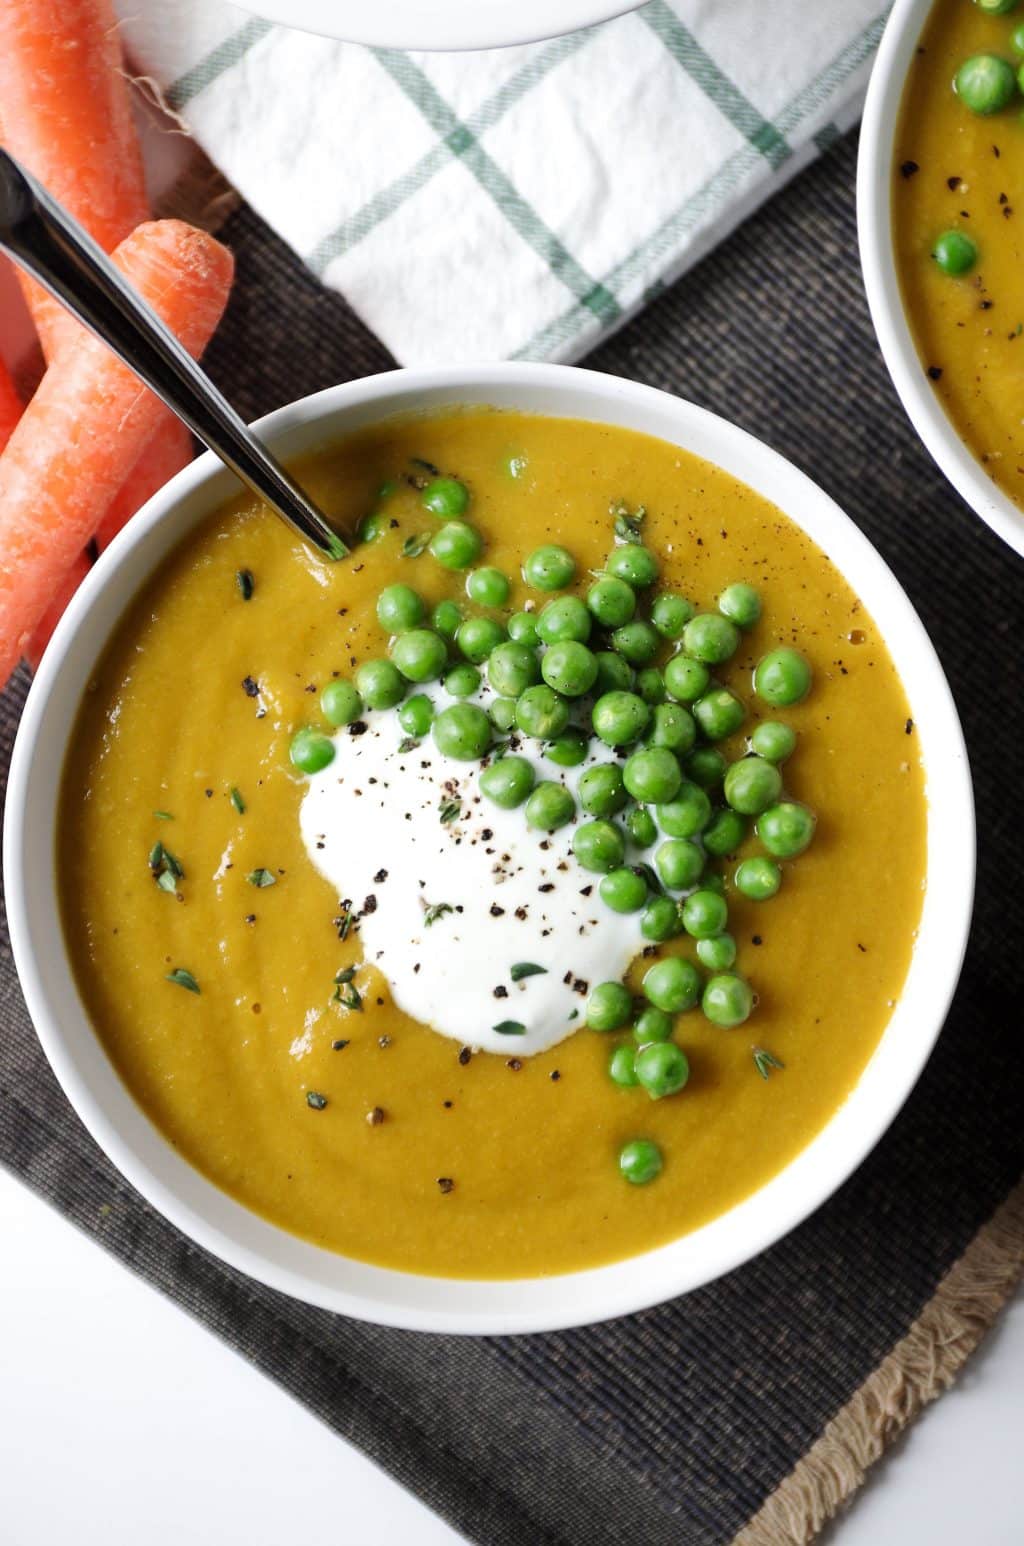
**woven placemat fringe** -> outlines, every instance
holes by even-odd
[[[868,1472],[921,1410],[946,1390],[995,1321],[1024,1275],[1024,1180],[974,1238],[942,1281],[909,1331],[825,1428],[824,1432],[736,1537],[733,1546],[806,1546],[852,1498]]]

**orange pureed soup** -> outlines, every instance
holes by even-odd
[[[992,16],[970,0],[937,0],[910,65],[894,143],[892,210],[895,254],[905,309],[922,364],[957,433],[1003,491],[1018,503],[1024,501],[1024,301],[1021,282],[1024,223],[1024,100],[1012,76],[1024,62],[1021,11]],[[958,93],[953,81],[965,63],[980,56],[991,61],[982,84],[993,74],[1009,93],[1004,106],[987,113],[973,112],[967,100],[989,102]],[[951,233],[971,243],[952,250],[954,272],[946,272],[936,257]]]
[[[905,978],[923,898],[926,812],[917,740],[901,683],[871,617],[826,556],[777,509],[727,474],[671,445],[611,426],[469,409],[375,425],[302,471],[344,530],[364,529],[349,561],[327,566],[254,502],[240,499],[208,520],[167,559],[119,624],[79,712],[64,773],[57,865],[66,937],[91,1022],[129,1090],[178,1151],[216,1184],[265,1218],[318,1244],[376,1264],[452,1276],[535,1276],[591,1266],[647,1250],[713,1219],[773,1176],[824,1126],[869,1062]],[[818,824],[807,852],[780,862],[781,888],[766,901],[743,896],[734,877],[744,858],[769,856],[750,816],[729,848],[683,886],[667,860],[701,858],[709,824],[665,855],[671,812],[632,800],[598,819],[582,811],[576,741],[555,760],[513,726],[483,760],[524,756],[543,782],[578,790],[572,821],[548,833],[480,793],[481,761],[464,761],[419,812],[378,779],[354,760],[387,733],[416,778],[436,777],[434,731],[405,735],[395,709],[367,711],[337,732],[335,761],[308,777],[289,761],[297,730],[332,736],[319,696],[392,648],[375,606],[386,585],[409,585],[431,613],[442,599],[523,637],[552,599],[587,596],[596,572],[624,568],[641,542],[661,566],[656,586],[637,585],[636,623],[669,593],[707,614],[735,581],[756,587],[762,616],[736,631],[732,656],[709,667],[714,705],[661,703],[657,675],[640,678],[650,717],[643,735],[674,746],[642,772],[682,783],[675,804],[725,806],[713,751],[742,760],[761,721],[783,721],[797,736],[774,802],[805,802]],[[598,965],[637,948],[627,979],[637,996],[651,966],[675,956],[697,967],[698,1003],[673,1017],[639,1084],[629,1084],[643,1056],[629,1022],[606,1034],[586,1026],[589,997],[608,969],[579,981],[579,954],[599,941]],[[470,494],[462,519],[482,538],[488,606],[466,598],[466,573],[445,568],[427,544],[460,502],[459,486]],[[813,688],[801,702],[775,709],[752,690],[754,666],[776,647],[798,648],[813,669]],[[553,542],[571,551],[576,574],[561,591],[544,592],[521,578],[524,557]],[[644,912],[618,912],[604,903],[604,849],[628,839],[625,890],[643,878]],[[727,1028],[704,1014],[698,998],[719,977],[755,995],[750,1017]],[[493,850],[494,885],[456,911],[441,879]],[[343,886],[389,801],[372,897]],[[691,937],[680,917],[714,919],[722,892],[737,956]],[[517,956],[487,947],[517,916],[501,900],[536,881]],[[417,874],[414,839],[434,845],[422,866],[413,939],[401,929],[401,875]],[[636,784],[637,743],[613,748],[592,737],[586,755]],[[619,1152],[636,1140],[661,1154],[660,1174],[641,1162],[630,1185]],[[434,696],[435,729],[447,707],[476,703],[414,681],[408,695]],[[543,671],[559,680],[584,657],[547,644]],[[658,641],[655,666],[701,644],[697,632]],[[570,850],[593,819],[614,829],[597,833],[587,870]],[[617,641],[650,674],[647,625]],[[669,940],[642,938],[639,919],[673,915]],[[441,982],[438,1032],[415,1015]],[[713,744],[694,725],[720,733],[738,699],[744,724]],[[477,1014],[487,1050],[452,1027]],[[688,607],[655,609],[671,633]],[[547,614],[580,633],[578,607]],[[558,1004],[556,1030],[528,1006]],[[596,625],[586,649],[615,651]],[[574,698],[568,712],[587,723],[589,698]],[[316,797],[338,822],[308,818]],[[343,873],[335,885],[323,873],[332,852]],[[485,962],[486,1002],[471,998]],[[695,885],[704,902],[680,912]],[[648,1014],[651,1038],[667,1028]]]

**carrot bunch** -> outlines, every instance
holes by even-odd
[[[41,384],[24,409],[5,371],[0,368],[0,687],[23,655],[35,666],[61,613],[90,564],[87,545],[105,546],[139,507],[192,457],[188,432],[131,373],[30,279],[21,280],[48,366]],[[194,355],[201,355],[224,310],[234,273],[231,255],[209,235],[177,220],[151,221],[141,157],[111,0],[3,0],[0,4],[0,140],[113,257],[115,264]]]

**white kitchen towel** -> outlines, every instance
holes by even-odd
[[[367,49],[282,28],[214,0],[120,0],[128,54],[231,183],[328,286],[337,289],[403,364],[506,358],[568,360],[579,356],[702,256],[773,191],[856,120],[885,14],[873,0],[654,0],[622,19],[546,43],[491,52],[436,54]]]

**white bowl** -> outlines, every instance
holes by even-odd
[[[422,0],[239,0],[244,8],[281,25],[369,46],[436,51],[478,50],[530,43],[570,33],[636,9],[644,0],[434,0],[425,6]]]
[[[899,397],[922,441],[942,472],[973,510],[1018,553],[1024,554],[1024,512],[999,488],[959,435],[927,377],[906,317],[896,269],[892,229],[892,175],[895,133],[906,77],[922,31],[932,7],[932,0],[895,0],[873,68],[861,126],[857,180],[857,213],[861,261],[868,302],[881,350]]]
[[[494,1334],[561,1328],[635,1311],[706,1283],[773,1243],[812,1212],[854,1170],[885,1130],[910,1092],[938,1035],[959,974],[971,913],[974,867],[973,801],[966,753],[952,698],[930,641],[902,589],[870,543],[827,496],[803,474],[748,434],[695,406],[618,378],[550,364],[495,365],[395,372],[340,386],[282,408],[258,427],[288,458],[320,447],[381,416],[458,404],[484,404],[611,423],[658,436],[710,460],[776,503],[824,549],[868,607],[900,671],[919,733],[928,792],[928,881],[921,924],[905,988],[875,1054],[850,1097],[806,1149],[755,1194],[708,1225],[639,1257],[586,1271],[530,1280],[473,1281],[421,1276],[367,1265],[310,1245],[259,1218],[214,1186],[177,1154],[128,1094],[92,1030],[75,986],[63,941],[55,888],[55,819],[63,758],[77,708],[98,657],[129,600],[164,557],[200,520],[238,490],[234,478],[207,453],[151,500],[101,558],[70,605],[29,694],[10,770],[4,853],[10,932],[24,993],[42,1045],[70,1101],[93,1136],[129,1181],[163,1214],[200,1245],[255,1278],[298,1298],[354,1317],[412,1329]]]

